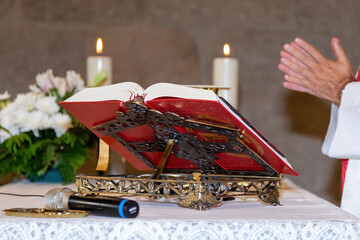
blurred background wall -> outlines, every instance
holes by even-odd
[[[34,82],[36,74],[52,68],[55,75],[64,76],[67,70],[76,70],[86,79],[86,56],[95,55],[95,40],[100,35],[104,42],[104,54],[113,58],[113,82],[134,81],[145,87],[157,82],[169,82],[183,84],[211,84],[212,76],[212,62],[215,57],[222,56],[222,45],[229,42],[232,50],[232,56],[239,59],[239,111],[267,138],[284,153],[301,177],[290,177],[295,183],[338,205],[340,197],[340,160],[331,159],[321,155],[321,145],[326,132],[329,119],[330,104],[305,94],[291,92],[282,88],[283,76],[277,69],[279,61],[279,53],[284,43],[291,41],[296,37],[301,37],[309,41],[328,57],[332,57],[330,42],[332,36],[339,37],[355,68],[360,64],[359,23],[360,1],[356,0],[225,0],[101,0],[48,0],[0,0],[0,94],[7,90],[12,96],[28,90],[28,85]],[[112,163],[113,169],[116,173],[116,164]]]

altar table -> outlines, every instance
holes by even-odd
[[[0,239],[74,239],[78,240],[85,239],[210,239],[324,239],[360,239],[360,220],[332,204],[297,186],[288,180],[284,180],[280,201],[282,206],[272,206],[263,204],[255,198],[240,199],[225,202],[219,207],[204,211],[200,211],[179,207],[175,201],[162,199],[152,200],[145,198],[136,198],[140,206],[140,212],[138,217],[133,219],[126,219],[91,215],[81,218],[34,218],[7,216],[1,210],[12,208],[44,208],[43,199],[38,197],[19,197],[4,195],[0,195]],[[44,195],[48,190],[58,187],[69,187],[76,191],[75,184],[65,186],[54,183],[32,183],[25,181],[0,186],[0,192],[28,194],[39,194]]]

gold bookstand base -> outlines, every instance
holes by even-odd
[[[205,210],[214,207],[220,206],[224,200],[235,197],[241,197],[256,196],[264,203],[274,205],[279,205],[279,191],[282,177],[262,177],[231,175],[203,174],[199,173],[187,174],[172,174],[162,173],[158,179],[153,179],[153,174],[112,176],[82,176],[77,177],[76,184],[78,188],[78,192],[84,195],[99,195],[104,194],[118,196],[144,196],[156,198],[175,198],[179,206],[199,210]]]

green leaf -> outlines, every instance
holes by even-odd
[[[76,173],[79,168],[84,162],[86,158],[87,149],[88,148],[79,142],[75,142],[77,143],[72,147],[67,147],[65,146],[63,150],[61,152],[62,160],[59,164],[58,168],[61,175],[65,183],[66,182],[70,182],[75,180],[76,174]]]
[[[0,145],[0,176],[10,173],[17,175],[23,174],[31,180],[35,180],[41,178],[50,169],[58,169],[63,179],[64,183],[69,183],[75,181],[76,174],[78,170],[84,163],[87,158],[88,150],[98,139],[94,134],[83,125],[79,123],[78,127],[70,128],[65,134],[60,137],[56,137],[54,130],[48,129],[39,131],[39,135],[35,136],[32,131],[10,137]]]
[[[55,142],[59,145],[64,144],[62,143],[69,145],[71,146],[69,147],[74,147],[75,144],[79,137],[71,132],[69,129],[68,131],[59,138],[55,139]]]
[[[6,132],[11,135],[10,131],[2,126],[0,124],[0,130],[2,130]]]
[[[12,172],[12,163],[13,159],[9,151],[1,145],[0,146],[0,176],[2,176],[7,174],[10,172]]]
[[[105,72],[107,71],[102,70],[96,74],[93,79],[92,82],[91,82],[89,87],[95,87],[100,86],[107,80],[108,76],[109,75]]]
[[[25,147],[30,144],[32,144],[32,140],[30,136],[26,133],[21,133],[21,134],[13,136],[8,139],[3,143],[6,148],[11,152],[17,153],[19,151],[24,147]]]
[[[59,159],[56,153],[57,148],[58,147],[52,144],[48,144],[43,153],[42,157],[42,169],[40,166],[40,169],[36,172],[38,176],[44,175],[49,168],[51,168],[52,164],[57,161],[59,161]]]
[[[29,146],[27,150],[24,150],[24,154],[28,154],[30,156],[37,156],[40,151],[41,153],[41,149],[46,149],[46,146],[52,142],[52,140],[50,139],[44,138],[46,139],[39,140]]]

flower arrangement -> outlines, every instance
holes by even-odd
[[[87,149],[95,143],[95,137],[88,129],[75,119],[70,116],[58,103],[64,100],[72,95],[76,92],[84,88],[84,82],[80,75],[73,71],[68,71],[65,78],[54,76],[52,70],[48,71],[37,75],[35,84],[29,86],[30,91],[24,94],[18,94],[14,100],[10,102],[10,95],[6,92],[0,95],[0,177],[11,172],[15,176],[24,175],[31,180],[36,180],[42,177],[51,169],[58,169],[64,183],[65,182],[70,182],[75,180],[77,170],[84,162],[87,156]]]

